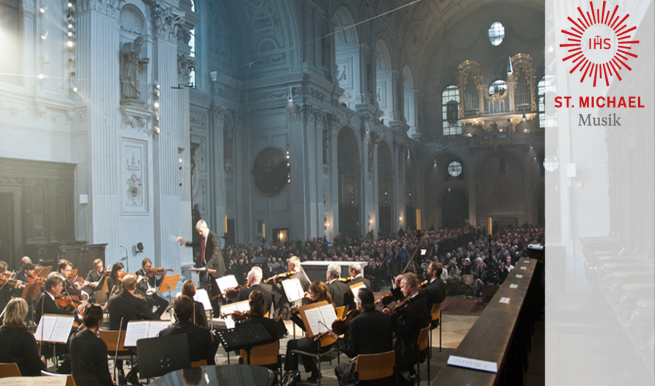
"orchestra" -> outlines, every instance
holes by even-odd
[[[170,327],[159,332],[158,336],[186,333],[192,360],[205,360],[212,365],[220,341],[211,330],[212,325],[203,304],[196,299],[197,287],[192,280],[185,279],[172,303],[156,294],[168,272],[173,272],[174,268],[154,267],[150,258],[143,258],[140,270],[134,273],[125,272],[122,262],[114,262],[107,270],[102,259],[95,259],[84,280],[76,274],[71,262],[64,259],[57,261],[56,270],[50,274],[30,262],[23,264],[19,272],[9,271],[6,263],[0,261],[0,299],[3,303],[3,326],[0,330],[0,360],[17,362],[26,374],[37,374],[46,365],[36,348],[39,338],[32,334],[44,314],[71,315],[76,321],[67,346],[56,344],[56,353],[48,351],[46,357],[63,355],[64,363],[57,371],[73,372],[73,377],[82,384],[88,381],[94,384],[113,385],[106,362],[107,346],[98,336],[98,330],[125,330],[130,321],[162,319],[164,312],[173,309]],[[421,285],[414,273],[401,274],[395,279],[391,293],[376,302],[367,279],[362,276],[362,267],[357,263],[349,264],[349,278],[340,278],[341,266],[337,263],[328,264],[324,281],[309,282],[298,257],[292,256],[287,261],[287,272],[275,274],[264,280],[262,268],[255,266],[247,273],[247,284],[228,289],[221,297],[219,289],[205,283],[210,295],[223,304],[248,301],[249,311],[231,313],[237,327],[253,323],[261,323],[273,339],[281,339],[288,334],[283,320],[290,320],[304,332],[306,326],[298,311],[305,305],[326,301],[335,308],[345,306],[347,312],[329,325],[327,330],[313,336],[289,340],[284,358],[284,371],[297,374],[299,358],[303,362],[306,372],[310,373],[309,381],[316,381],[321,377],[314,358],[292,354],[293,349],[316,353],[318,342],[329,336],[349,358],[364,354],[386,352],[394,349],[394,337],[397,364],[409,382],[415,377],[413,365],[417,360],[415,345],[419,331],[430,323],[430,307],[444,300],[445,288],[440,278],[443,267],[438,261],[431,262],[426,269],[426,280]],[[33,324],[27,316],[30,306],[21,296],[24,286],[38,282],[42,287],[32,307],[35,315]],[[125,377],[122,360],[116,360],[117,384],[140,384],[137,363]],[[28,355],[8,352],[4,343],[11,344],[9,336],[31,342],[34,352]],[[282,282],[297,279],[305,293],[300,300],[289,302]],[[349,362],[334,368],[341,385],[352,381],[352,367]],[[90,304],[87,299],[100,299],[103,291],[108,299],[101,304]],[[218,272],[205,266],[191,272],[202,271],[214,277]],[[349,284],[364,283],[354,297]],[[109,312],[104,326],[103,312]],[[7,332],[20,330],[20,334]]]

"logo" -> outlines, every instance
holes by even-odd
[[[571,17],[566,18],[573,24],[568,31],[562,28],[561,32],[567,37],[567,43],[559,45],[563,48],[568,48],[569,55],[562,59],[564,63],[570,61],[576,64],[570,72],[578,71],[583,75],[580,79],[581,84],[587,78],[593,78],[593,86],[596,87],[598,79],[604,80],[606,85],[609,86],[609,77],[616,75],[620,82],[622,79],[619,73],[622,69],[632,70],[627,63],[630,57],[637,58],[638,56],[630,52],[632,44],[638,44],[639,40],[632,40],[632,33],[636,30],[636,26],[629,27],[626,21],[630,15],[616,14],[620,5],[616,5],[613,11],[606,10],[606,1],[603,1],[602,9],[594,9],[594,3],[590,2],[590,11],[584,12],[579,6],[577,9],[580,16],[575,20]]]

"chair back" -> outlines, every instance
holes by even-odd
[[[429,326],[422,329],[421,329],[418,340],[418,347],[419,351],[423,351],[427,349],[429,344],[430,326]]]
[[[110,356],[115,353],[118,346],[118,351],[123,351],[128,350],[124,347],[125,337],[125,330],[120,331],[120,342],[119,339],[119,331],[117,330],[112,331],[104,330],[98,330],[99,336],[105,343],[107,346],[107,351]]]
[[[395,351],[376,354],[362,354],[356,357],[355,370],[358,374],[358,378],[360,381],[364,381],[381,379],[393,376],[395,363]]]
[[[41,370],[41,375],[44,376],[63,376],[67,377],[66,380],[66,386],[76,386],[76,384],[72,375],[70,374],[63,374],[53,373]]]
[[[17,364],[15,363],[0,363],[0,378],[11,377],[21,377],[21,373],[19,368]]]
[[[203,366],[207,366],[207,361],[205,360],[201,360],[197,361],[191,362],[191,368],[201,367]]]
[[[139,368],[139,378],[152,378],[164,375],[170,372],[177,370],[191,367],[190,355],[187,334],[176,334],[167,336],[154,338],[137,340],[137,353]]]
[[[255,366],[266,366],[275,365],[278,363],[279,347],[279,340],[268,344],[257,346],[252,348],[250,352],[250,365]],[[244,350],[239,351],[242,359],[243,357],[243,364],[248,364],[248,353]]]
[[[435,303],[437,304],[433,304],[431,311],[431,319],[433,322],[439,319],[440,319],[441,307],[441,303]]]
[[[342,319],[344,315],[346,307],[347,306],[342,306],[340,307],[336,307],[335,310],[336,314],[338,319]]]

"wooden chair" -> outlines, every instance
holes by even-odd
[[[119,331],[98,330],[99,336],[105,343],[107,346],[107,353],[110,360],[114,361],[114,381],[118,383],[116,363],[116,360],[129,360],[132,367],[133,364],[133,355],[130,349],[124,348],[125,336],[125,330],[120,331],[120,339],[119,336]],[[118,346],[119,356],[115,355]],[[131,352],[128,356],[127,352]]]
[[[431,311],[431,330],[436,329],[438,325],[439,331],[439,340],[440,338],[439,352],[443,351],[442,350],[442,330],[441,309],[441,303],[433,304]],[[430,333],[430,342],[429,344],[432,348],[432,333]],[[437,324],[434,323],[437,322]],[[431,354],[431,349],[430,352]]]
[[[376,354],[362,354],[357,356],[355,360],[353,376],[355,385],[358,385],[360,381],[367,381],[380,380],[386,378],[392,377],[394,374],[399,375],[395,363],[395,350],[393,350],[388,352]]]
[[[44,376],[63,376],[67,377],[66,384],[66,386],[76,386],[76,384],[74,380],[72,375],[68,374],[63,374],[53,373],[41,370],[41,375]]]
[[[417,345],[417,361],[418,369],[417,373],[418,379],[418,384],[420,385],[421,378],[420,373],[420,364],[421,362],[420,357],[420,353],[426,350],[430,350],[431,348],[429,344],[430,326],[428,326],[420,330]],[[430,356],[428,351],[427,359],[428,377],[428,384],[430,379]]]
[[[13,377],[21,377],[21,373],[19,368],[17,364],[15,363],[0,363],[0,378]]]
[[[336,314],[338,319],[342,319],[344,317],[346,306],[341,306],[343,307],[336,307],[335,310]]]
[[[279,340],[268,344],[253,347],[248,355],[247,350],[240,350],[240,355],[239,364],[247,364],[253,366],[259,366],[266,367],[274,371],[278,377],[281,377],[282,361],[282,357],[279,353],[280,344]]]
[[[191,368],[201,367],[203,366],[207,366],[207,361],[205,360],[201,360],[197,361],[191,362]]]

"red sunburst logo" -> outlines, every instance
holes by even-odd
[[[619,71],[624,68],[632,70],[626,63],[630,57],[639,57],[629,51],[631,48],[630,44],[638,44],[639,40],[632,40],[632,32],[636,30],[636,26],[629,27],[625,22],[630,15],[621,16],[616,14],[619,6],[615,6],[613,12],[606,10],[606,1],[603,1],[602,10],[598,9],[594,10],[593,2],[590,2],[590,11],[583,12],[580,7],[576,8],[581,16],[574,20],[568,16],[568,20],[574,25],[568,30],[560,31],[566,35],[568,44],[560,44],[560,47],[567,48],[570,55],[562,59],[565,62],[572,59],[572,63],[577,63],[570,71],[571,75],[576,69],[582,74],[581,83],[588,77],[594,79],[593,86],[595,87],[598,79],[604,79],[607,86],[609,86],[609,76],[617,75],[618,80],[622,81]]]

